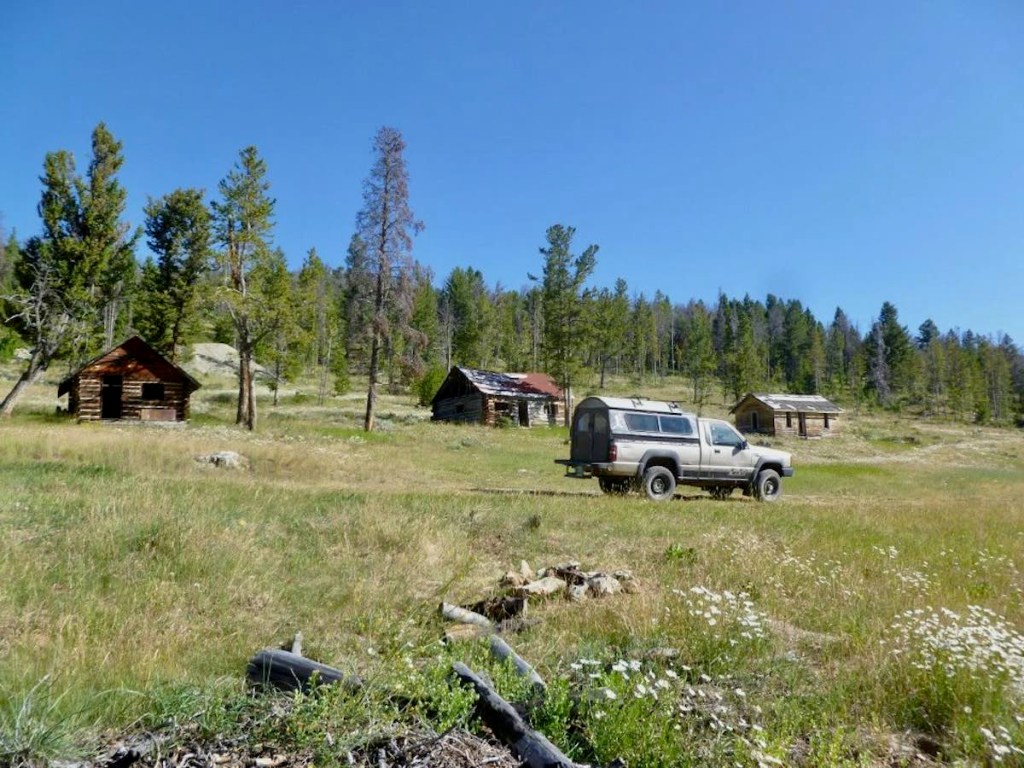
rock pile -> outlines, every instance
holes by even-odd
[[[534,572],[526,561],[521,561],[519,571],[508,571],[501,579],[500,585],[509,590],[516,596],[529,598],[561,596],[576,601],[624,593],[636,593],[640,588],[631,571],[619,570],[609,573],[601,571],[582,571],[579,561],[571,561]]]

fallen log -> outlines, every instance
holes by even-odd
[[[506,744],[528,768],[578,768],[563,753],[542,734],[531,729],[512,706],[463,663],[457,662],[453,664],[453,671],[462,684],[470,686],[476,691],[478,697],[477,710],[482,720],[502,743]]]
[[[452,621],[465,624],[469,624],[487,629],[491,631],[495,631],[495,625],[490,619],[473,611],[462,608],[459,606],[442,602],[440,606],[440,612],[443,618]]]
[[[291,652],[278,649],[263,649],[253,656],[247,667],[247,678],[256,685],[270,686],[283,690],[299,690],[308,691],[315,685],[325,685],[341,683],[347,687],[358,688],[363,684],[358,677],[347,674],[335,668],[325,665]]]
[[[546,692],[546,683],[531,665],[520,656],[498,635],[492,635],[489,640],[491,653],[500,660],[511,661],[520,676],[529,680],[536,692],[541,693]]]

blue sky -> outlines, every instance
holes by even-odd
[[[1017,0],[869,2],[460,2],[79,2],[6,3],[0,52],[0,212],[3,228],[24,238],[38,231],[39,176],[46,151],[70,148],[85,169],[90,131],[102,120],[124,144],[129,220],[140,225],[146,199],[186,185],[214,191],[244,145],[255,144],[266,160],[277,206],[276,242],[297,265],[311,246],[331,265],[341,265],[370,163],[370,139],[381,124],[397,127],[406,138],[412,208],[427,226],[415,243],[415,257],[433,269],[438,283],[456,266],[475,266],[492,283],[517,288],[540,269],[545,228],[556,222],[575,226],[577,248],[600,244],[595,286],[625,278],[633,292],[663,290],[674,302],[769,293],[801,300],[827,323],[838,305],[865,331],[885,300],[893,302],[912,331],[929,316],[939,325],[1024,338],[1024,8]]]

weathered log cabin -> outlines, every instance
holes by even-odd
[[[808,438],[833,436],[840,432],[839,415],[843,413],[843,409],[820,395],[765,394],[749,393],[734,405],[730,412],[734,415],[737,428],[742,432],[769,435],[791,435]]]
[[[184,421],[188,419],[190,395],[201,385],[181,368],[168,360],[137,336],[133,336],[90,361],[61,382],[58,389],[58,397],[68,394],[68,412],[82,420]]]
[[[543,373],[502,373],[459,367],[453,367],[432,400],[432,420],[439,421],[479,423],[490,425],[505,423],[516,426],[557,425],[563,417],[565,408],[562,391],[548,375]]]

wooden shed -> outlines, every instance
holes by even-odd
[[[189,399],[192,392],[199,388],[200,384],[181,368],[169,361],[138,336],[133,336],[90,361],[59,384],[58,397],[68,394],[68,412],[82,420],[186,421],[189,414]]]
[[[734,414],[737,427],[741,432],[772,435],[793,435],[803,437],[824,437],[838,434],[840,430],[839,416],[844,410],[824,397],[816,395],[767,394],[749,393],[733,406],[730,413]]]
[[[556,426],[564,416],[563,392],[548,375],[543,373],[502,373],[459,367],[453,367],[432,400],[432,419],[436,421],[467,422],[494,425],[503,420],[510,424],[525,427],[541,424]]]

